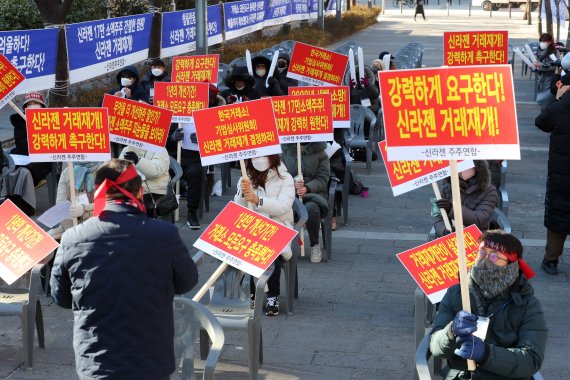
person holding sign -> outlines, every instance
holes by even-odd
[[[321,220],[328,212],[328,184],[330,177],[330,162],[325,150],[327,147],[327,142],[316,142],[314,143],[301,143],[301,163],[302,177],[298,177],[297,149],[296,144],[282,144],[283,157],[283,161],[287,169],[295,179],[295,187],[298,195],[302,200],[308,212],[308,220],[306,224],[309,235],[311,250],[310,260],[314,263],[319,263],[322,258],[322,254],[319,243],[319,233]]]
[[[278,154],[260,157],[245,160],[248,178],[241,177],[237,186],[237,192],[234,198],[235,202],[245,207],[250,203],[254,204],[252,210],[273,220],[292,228],[294,221],[292,208],[295,197],[295,190],[293,178],[282,163]],[[281,273],[281,260],[290,260],[292,253],[291,248],[288,244],[275,263],[275,268],[267,283],[268,287],[267,302],[264,308],[267,316],[276,316],[279,312],[280,279]],[[255,287],[254,279],[250,276],[250,285],[252,305],[254,301]]]
[[[74,347],[77,373],[81,379],[107,378],[120,379],[166,379],[175,371],[174,350],[174,330],[172,302],[175,294],[182,294],[191,290],[198,280],[197,269],[175,225],[147,218],[142,203],[142,180],[132,163],[125,160],[113,159],[100,166],[95,175],[95,198],[94,217],[66,232],[56,254],[50,282],[52,298],[60,307],[74,309]]]
[[[486,161],[480,160],[474,161],[475,167],[463,171],[459,173],[459,179],[462,203],[462,209],[464,225],[467,226],[474,224],[481,230],[488,229],[491,218],[498,201],[498,194],[495,188],[491,183],[491,175]],[[450,220],[454,218],[452,200],[451,182],[449,176],[445,180],[442,192],[442,198],[436,201],[437,207],[445,210],[449,216]],[[443,218],[440,214],[436,219],[434,225],[436,236],[439,237],[453,232],[446,229]]]
[[[255,84],[254,78],[249,74],[246,67],[242,66],[237,66],[232,69],[231,73],[226,80],[227,89],[223,91],[222,95],[228,104],[238,103],[250,100],[260,99],[260,93],[254,88]]]
[[[533,63],[539,73],[538,90],[536,100],[539,105],[543,108],[554,101],[550,91],[551,82],[555,72],[556,68],[552,63],[555,61],[560,59],[560,55],[554,44],[553,36],[548,33],[542,33],[539,39],[539,46],[536,52],[537,61]]]
[[[109,94],[127,99],[149,103],[149,93],[139,81],[139,74],[138,69],[134,66],[125,66],[116,76],[116,80],[119,87],[110,91]]]
[[[254,71],[255,89],[259,92],[260,96],[280,96],[288,94],[281,89],[276,73],[270,73],[269,71],[271,64],[270,60],[262,56],[258,56],[252,59],[252,64]]]
[[[445,369],[444,379],[483,379],[487,380],[512,379],[532,379],[534,374],[540,370],[544,357],[548,331],[542,308],[529,281],[534,275],[533,271],[522,258],[523,247],[520,241],[514,236],[499,230],[485,231],[479,238],[479,250],[474,264],[469,271],[469,292],[473,314],[462,311],[460,285],[455,285],[448,289],[439,307],[430,338],[430,350],[435,357],[446,358],[448,365]],[[475,360],[477,367],[472,376],[468,373],[466,359]]]
[[[288,95],[289,87],[294,87],[298,86],[298,81],[295,79],[287,77],[288,70],[290,62],[290,55],[283,51],[279,51],[277,63],[275,77],[279,80],[279,85],[283,93]]]
[[[142,85],[145,90],[149,95],[149,103],[153,105],[154,91],[154,82],[170,82],[171,78],[170,74],[166,70],[166,66],[163,60],[156,58],[151,61],[151,70],[145,74],[142,80]]]

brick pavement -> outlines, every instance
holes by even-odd
[[[411,379],[414,372],[413,292],[416,286],[394,255],[423,242],[431,224],[429,199],[432,195],[429,187],[393,198],[382,162],[374,161],[372,174],[367,175],[364,163],[356,162],[353,166],[357,174],[370,189],[370,198],[350,197],[350,218],[348,226],[341,226],[333,233],[334,255],[330,263],[312,264],[306,259],[301,260],[299,268],[300,296],[294,316],[281,315],[263,320],[264,350],[265,363],[259,372],[261,379]],[[533,127],[533,121],[539,110],[532,102],[532,81],[521,77],[518,61],[515,72],[522,160],[509,162],[508,186],[511,203],[509,217],[515,234],[525,240],[528,262],[537,270],[542,256],[545,232],[542,222],[546,172],[548,136]],[[363,46],[366,60],[370,60],[383,50],[396,51],[409,42],[419,42],[425,46],[424,64],[428,66],[441,65],[441,36],[443,30],[474,29],[508,29],[517,46],[534,39],[535,29],[520,20],[510,20],[497,12],[492,20],[486,14],[458,20],[428,6],[425,11],[429,21],[412,23],[413,9],[401,16],[394,12],[382,17],[379,23],[350,38]],[[27,371],[18,368],[21,355],[21,332],[18,319],[3,317],[0,331],[0,378],[17,379],[76,379],[71,343],[72,313],[54,306],[47,298],[43,298],[46,333],[46,350],[35,349],[35,368]],[[547,380],[566,378],[570,365],[566,358],[570,352],[570,324],[561,310],[567,310],[570,305],[567,295],[569,264],[563,263],[559,277],[547,277],[538,270],[534,285],[543,305],[550,329],[546,358],[541,372]],[[226,342],[216,379],[247,379],[247,350],[245,334],[231,333],[226,334]],[[207,224],[232,196],[211,199],[212,211],[206,215],[203,224]],[[200,268],[201,282],[205,281],[217,265],[209,258]],[[189,247],[199,234],[181,226],[181,233]],[[234,170],[232,174],[234,185],[240,172]]]

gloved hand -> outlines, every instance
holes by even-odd
[[[446,199],[438,199],[436,202],[437,207],[441,209],[443,209],[448,213],[451,211],[452,207],[452,202]]]
[[[229,95],[227,99],[227,103],[230,104],[235,103],[237,100],[237,96],[233,95]]]
[[[455,337],[463,337],[471,335],[475,331],[477,330],[477,320],[479,318],[475,315],[464,311],[459,311],[456,315],[453,321],[452,326],[452,332]]]
[[[250,99],[246,96],[244,94],[241,98],[241,102],[244,102],[249,100]]]
[[[351,78],[349,82],[350,88],[353,89],[356,87],[357,83],[355,80]]]
[[[364,87],[368,87],[370,84],[370,82],[367,76],[364,77],[360,79],[360,84]]]
[[[470,359],[476,362],[480,362],[484,359],[486,352],[486,346],[484,342],[479,338],[470,334],[469,336],[459,337],[456,338],[456,343],[461,344],[460,348],[454,350],[455,354],[465,359]]]
[[[84,209],[82,204],[76,203],[77,204],[72,204],[70,207],[70,214],[72,218],[77,218],[82,216],[84,212]]]
[[[278,80],[273,77],[269,77],[271,78],[268,78],[268,88],[271,89],[275,88],[278,84]]]
[[[124,159],[127,160],[132,161],[135,165],[138,163],[139,159],[138,155],[134,152],[130,151],[127,151],[124,156]]]
[[[180,141],[184,139],[184,135],[183,128],[178,128],[172,133],[171,138],[171,140],[175,142]]]
[[[190,140],[191,142],[196,144],[198,143],[196,133],[191,133],[190,136]]]
[[[442,236],[444,236],[448,235],[452,233],[453,232],[447,229],[444,229],[442,233]]]

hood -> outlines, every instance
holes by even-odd
[[[119,87],[123,87],[121,85],[121,76],[122,72],[127,71],[131,72],[135,76],[136,80],[135,84],[137,84],[140,82],[139,73],[138,69],[134,66],[130,65],[123,68],[117,73],[116,77],[116,81]]]
[[[280,52],[278,56],[279,59],[285,59],[289,64],[290,62],[290,56],[287,52],[281,51]]]
[[[265,64],[267,72],[268,74],[271,64],[271,60],[263,56],[257,56],[252,58],[252,67],[254,71],[254,77],[255,75],[255,67],[256,65],[261,63]],[[266,74],[264,77],[265,77],[268,75]]]
[[[476,175],[468,180],[467,183],[469,187],[474,185],[478,185],[482,189],[488,188],[491,184],[491,175],[490,170],[488,164],[486,160],[474,160],[474,166],[476,170]],[[445,178],[446,183],[451,183],[450,177]]]
[[[226,78],[226,86],[232,89],[236,89],[235,88],[234,84],[236,80],[240,78],[244,80],[246,84],[246,88],[250,88],[254,86],[255,82],[252,76],[247,72],[247,67],[243,66],[235,66],[232,70],[230,75]]]
[[[312,143],[308,143],[308,144],[304,146],[304,151],[309,155],[316,154],[325,151],[327,144],[326,142],[316,142]]]

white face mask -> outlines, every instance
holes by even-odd
[[[260,172],[263,172],[269,169],[270,165],[268,157],[257,157],[251,159],[252,164],[255,169]]]
[[[476,169],[474,168],[469,168],[471,169],[467,169],[461,172],[460,173],[460,178],[461,178],[465,181],[466,181],[473,177],[476,173]]]
[[[236,85],[236,89],[241,91],[242,90],[245,88],[245,85],[239,86]]]
[[[31,104],[27,106],[26,109],[38,109],[42,108],[42,106],[38,104]]]
[[[153,76],[158,77],[163,74],[163,70],[161,69],[155,68],[157,69],[152,69],[151,72]]]
[[[548,43],[546,42],[540,42],[539,45],[541,50],[543,50],[547,49],[548,45]]]
[[[121,85],[124,86],[130,86],[132,83],[131,79],[127,78],[121,78]]]
[[[266,75],[267,71],[264,69],[258,69],[260,70],[256,70],[255,72],[257,76],[262,77]]]

